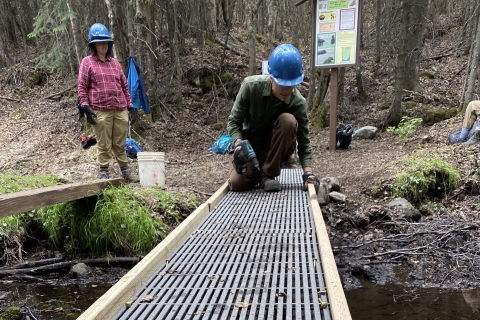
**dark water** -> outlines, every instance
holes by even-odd
[[[470,289],[409,288],[397,285],[392,285],[376,286],[364,281],[363,288],[351,290],[345,292],[350,311],[353,320],[383,320],[398,319],[421,320],[461,320],[480,319],[480,288]]]
[[[29,310],[38,320],[52,320],[75,319],[85,310],[91,305],[105,292],[111,287],[111,284],[95,283],[70,283],[66,285],[24,284],[12,283],[3,280],[0,285],[0,297],[4,296],[5,292],[8,292],[7,298],[0,300],[0,306],[2,310],[7,306],[17,306],[22,307],[22,313],[29,315]]]
[[[416,289],[395,285],[377,286],[366,281],[362,281],[363,288],[346,291],[347,300],[353,320],[382,320],[399,319],[422,320],[446,320],[454,319],[463,320],[480,319],[480,289],[463,290],[431,288]],[[28,306],[38,320],[65,320],[76,319],[80,314],[81,310],[85,310],[98,298],[112,286],[108,284],[72,283],[64,286],[37,284],[10,284],[4,281],[0,286],[0,298],[3,292],[9,292],[9,305]],[[4,308],[7,300],[0,300],[0,306]],[[28,312],[24,307],[24,311]]]

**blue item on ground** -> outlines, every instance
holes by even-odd
[[[132,159],[136,159],[137,157],[137,152],[141,152],[143,151],[141,148],[134,139],[130,138],[127,138],[125,148],[127,153],[127,157],[131,158]]]
[[[224,154],[228,152],[231,146],[232,142],[232,138],[227,134],[226,135],[222,135],[217,141],[215,141],[211,149],[212,152],[218,154]]]
[[[127,138],[126,141],[126,148],[127,146],[131,146],[138,152],[142,152],[143,150],[141,148],[134,139],[130,138]]]
[[[143,82],[140,75],[140,68],[133,57],[129,57],[128,68],[128,73],[127,77],[129,89],[132,101],[133,106],[132,107],[138,110],[141,105],[145,114],[150,114],[150,110],[146,96]]]

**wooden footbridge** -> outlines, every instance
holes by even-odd
[[[77,319],[119,319],[286,319],[347,320],[351,318],[322,215],[312,184],[307,192],[303,191],[301,169],[283,169],[279,178],[283,191],[276,193],[266,193],[261,190],[254,190],[246,192],[230,192],[226,182],[220,189],[198,208],[132,269]]]
[[[334,258],[326,228],[313,185],[309,185],[308,193],[303,191],[301,169],[283,169],[279,178],[283,191],[276,193],[266,193],[259,189],[246,192],[231,192],[226,183],[186,219],[132,269],[80,316],[78,320],[123,319],[281,319],[349,320],[351,317]],[[57,186],[12,194],[0,195],[1,217],[57,203],[94,195],[110,184],[117,185],[121,183],[121,179]]]

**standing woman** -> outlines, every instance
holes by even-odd
[[[113,155],[119,166],[125,181],[139,181],[132,174],[128,164],[125,146],[129,123],[129,110],[133,111],[127,80],[120,63],[111,56],[113,41],[108,30],[103,24],[95,23],[90,27],[88,37],[91,55],[84,57],[79,68],[78,81],[78,93],[80,118],[87,117],[87,121],[92,125],[97,139],[99,174],[99,179],[109,179],[109,173],[108,168]]]

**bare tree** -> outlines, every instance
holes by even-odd
[[[247,16],[248,22],[247,27],[248,31],[249,51],[249,75],[253,75],[256,74],[256,37],[257,19],[257,15],[258,9],[260,5],[263,0],[245,0],[246,7],[248,12]]]
[[[475,87],[478,77],[478,66],[479,62],[478,62],[480,54],[480,18],[477,18],[478,22],[477,24],[476,35],[474,39],[473,50],[471,53],[470,64],[469,69],[470,71],[468,79],[467,89],[465,95],[465,104],[475,99],[473,97],[475,91]],[[478,96],[476,99],[479,99]]]

